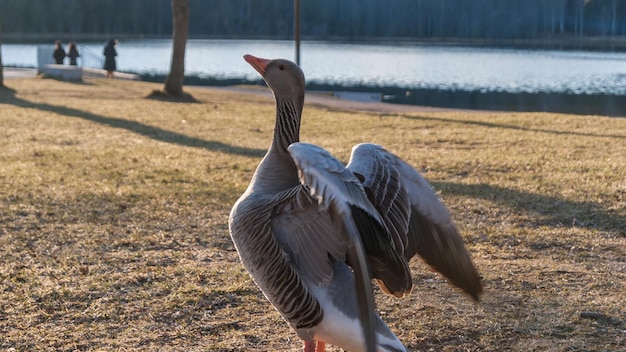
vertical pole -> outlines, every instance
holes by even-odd
[[[3,77],[4,73],[3,72],[3,67],[1,54],[2,36],[2,20],[0,17],[0,87],[2,87],[4,86]]]
[[[295,61],[297,65],[300,65],[300,0],[294,0],[294,26],[295,48]]]

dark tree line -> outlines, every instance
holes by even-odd
[[[565,37],[626,36],[626,1],[622,0],[387,0],[301,0],[302,16],[301,26],[303,38],[328,39],[351,39],[394,38],[409,39],[434,38],[508,39],[540,39]],[[17,38],[21,35],[34,37],[55,34],[167,37],[173,32],[170,0],[1,0],[0,9],[5,36]],[[293,0],[189,0],[190,6],[189,36],[196,37],[292,38],[293,33]]]

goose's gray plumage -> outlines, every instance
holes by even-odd
[[[361,144],[354,147],[349,163],[345,166],[325,150],[315,145],[299,142],[300,123],[304,100],[304,75],[298,66],[287,60],[268,60],[246,55],[244,59],[260,73],[274,94],[276,102],[276,120],[272,144],[254,174],[250,185],[233,207],[229,219],[230,233],[242,262],[264,294],[305,343],[305,351],[312,351],[317,340],[318,349],[326,342],[351,351],[406,351],[404,346],[375,313],[370,281],[375,278],[384,291],[399,297],[411,291],[412,281],[408,261],[416,254],[477,300],[482,289],[479,277],[448,211],[439,200],[426,180],[412,167],[380,146],[372,144]]]

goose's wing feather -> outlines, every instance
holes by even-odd
[[[291,259],[299,269],[302,274],[317,284],[324,285],[328,284],[333,275],[332,258],[342,262],[346,260],[347,243],[343,237],[328,235],[337,233],[332,217],[327,209],[322,209],[318,206],[317,201],[312,195],[308,187],[301,185],[290,191],[288,195],[274,208],[271,220],[271,230],[283,247],[287,248]]]
[[[368,195],[389,228],[396,246],[402,246],[402,253],[408,262],[416,253],[428,264],[448,278],[454,284],[476,299],[482,290],[479,276],[466,249],[462,239],[447,209],[440,201],[427,181],[412,167],[393,154],[375,144],[359,144],[353,148],[351,158],[347,167],[362,181]]]
[[[333,273],[331,256],[336,260],[343,262],[347,260],[346,255],[350,242],[356,241],[352,233],[347,233],[343,222],[350,221],[354,209],[369,212],[367,220],[369,226],[373,228],[384,228],[383,222],[366,198],[361,185],[343,165],[323,149],[313,145],[302,143],[294,143],[288,149],[297,167],[301,185],[291,190],[274,209],[271,222],[272,231],[282,244],[286,245],[301,273],[318,284],[324,285],[328,283]]]
[[[319,213],[304,215],[300,220],[306,222],[306,227],[290,218],[290,224],[285,223],[290,233],[299,233],[299,236],[291,236],[291,241],[296,240],[298,248],[309,248],[317,246],[336,246],[338,240],[344,240],[344,246],[357,239],[345,237],[347,229],[345,222],[349,220],[356,228],[355,234],[363,247],[372,276],[384,282],[383,289],[394,294],[407,292],[411,287],[410,269],[405,259],[395,248],[385,221],[371,202],[358,178],[339,161],[322,148],[304,143],[295,143],[288,149],[298,168],[301,183],[317,201],[318,207],[314,211]],[[322,268],[328,273],[321,273],[320,263],[328,258],[320,253],[305,264],[306,271],[321,274],[318,278],[328,277],[332,273],[330,265]],[[337,238],[336,232],[323,232],[322,237],[329,236],[335,238],[321,238],[312,230],[324,226],[318,222],[314,224],[311,221],[321,216],[325,217],[324,221],[346,228],[339,228],[343,238]],[[327,247],[323,249],[332,254],[337,248]],[[341,256],[334,255],[337,260],[344,260]],[[357,264],[348,259],[348,265]],[[338,250],[346,252],[345,246]],[[300,260],[308,260],[305,255]],[[296,244],[291,245],[295,248]]]
[[[375,346],[375,333],[376,324],[373,298],[366,254],[361,238],[375,236],[374,233],[386,231],[384,222],[367,198],[360,182],[344,165],[322,148],[307,143],[294,143],[288,149],[296,165],[302,187],[297,188],[290,204],[284,203],[272,220],[272,230],[283,243],[287,243],[291,251],[299,253],[296,260],[302,273],[318,280],[326,280],[332,273],[332,263],[329,259],[330,254],[340,261],[344,260],[353,268],[361,324],[363,325],[367,346]]]

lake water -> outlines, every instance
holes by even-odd
[[[388,102],[395,103],[468,109],[508,110],[515,111],[545,111],[595,115],[626,116],[626,53],[542,50],[503,49],[434,45],[402,44],[359,44],[305,41],[301,45],[301,65],[305,73],[308,89],[334,91],[343,90],[375,92]],[[188,40],[186,55],[186,84],[226,85],[260,81],[260,76],[241,58],[245,53],[266,58],[291,58],[295,57],[293,41],[231,40]],[[129,40],[120,42],[118,48],[118,70],[141,74],[145,80],[162,82],[169,70],[171,51],[171,40]],[[37,45],[2,44],[2,58],[5,65],[37,67]],[[80,43],[79,49],[86,56],[90,52],[100,60],[104,43]]]
[[[309,82],[347,86],[378,86],[456,91],[524,93],[546,92],[553,93],[626,95],[626,53],[477,48],[427,45],[392,44],[354,44],[304,41],[301,45],[301,65]],[[186,53],[186,74],[202,78],[223,79],[241,79],[258,80],[258,75],[241,57],[247,53],[266,58],[294,58],[294,47],[292,41],[223,40],[189,40]],[[118,70],[143,74],[163,75],[168,73],[171,51],[171,40],[133,40],[120,42],[118,46]],[[36,67],[36,45],[2,44],[2,60],[5,65]],[[100,54],[104,43],[81,43],[82,47]]]

